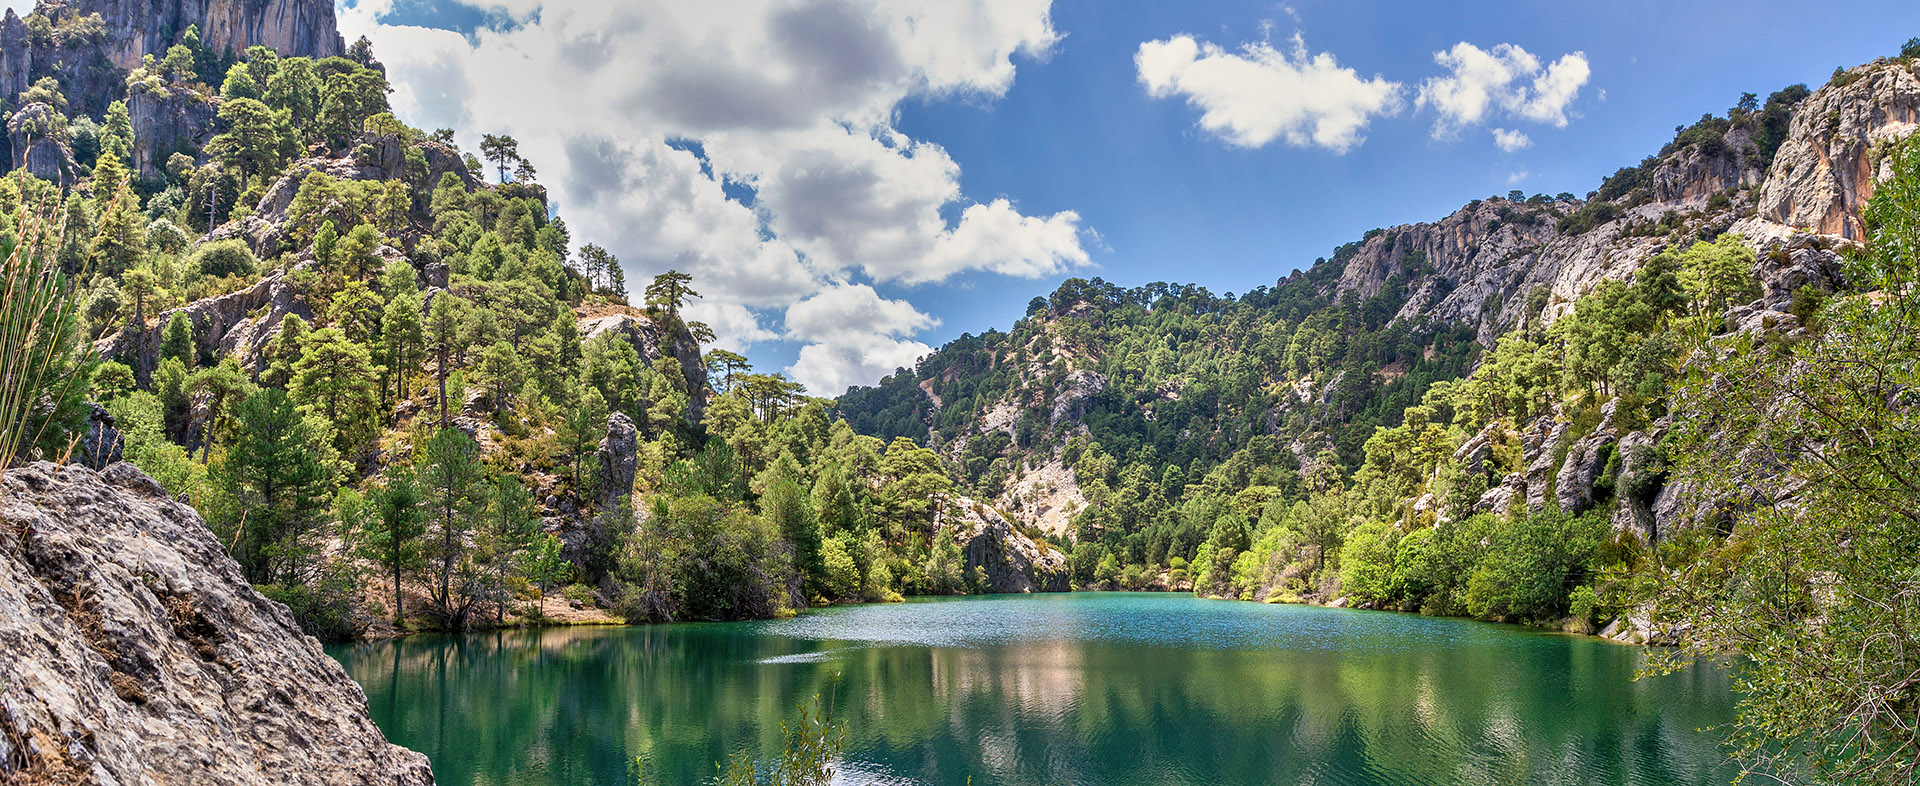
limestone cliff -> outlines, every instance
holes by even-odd
[[[1065,555],[1047,545],[1038,543],[1021,532],[1004,516],[992,508],[966,497],[956,497],[943,506],[935,521],[937,537],[952,537],[961,547],[967,572],[979,570],[984,577],[981,591],[992,593],[1062,592],[1070,589],[1070,576]]]
[[[118,68],[129,70],[139,65],[143,54],[164,53],[189,26],[198,26],[202,41],[216,51],[238,52],[254,45],[268,46],[287,56],[327,57],[341,54],[345,47],[337,26],[333,0],[41,0],[35,10],[53,19],[61,18],[70,13],[83,16],[98,13],[105,24],[104,55]]]
[[[388,743],[368,716],[364,694],[295,622],[286,608],[255,593],[192,508],[169,499],[157,483],[128,464],[113,464],[104,471],[40,463],[10,471],[0,483],[0,783],[241,786],[256,784],[349,784],[419,786],[434,782],[425,756]]]

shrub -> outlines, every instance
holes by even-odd
[[[201,274],[217,278],[222,278],[233,275],[250,276],[258,275],[259,262],[251,250],[242,240],[232,239],[209,242],[196,249],[188,259],[189,267]]]

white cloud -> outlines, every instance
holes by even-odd
[[[911,367],[932,349],[925,344],[903,338],[938,325],[938,321],[905,301],[884,299],[872,288],[865,285],[839,285],[826,288],[818,294],[789,307],[785,316],[790,338],[813,343],[802,348],[794,365],[786,371],[816,395],[838,395],[851,385],[870,383],[900,367]]]
[[[810,302],[858,281],[936,282],[969,270],[1038,277],[1089,263],[1078,213],[1025,214],[1003,199],[978,204],[960,192],[960,166],[938,145],[909,138],[892,127],[897,105],[914,97],[994,98],[1005,94],[1015,77],[1015,57],[1046,58],[1058,41],[1046,0],[716,0],[704,3],[611,3],[593,0],[458,0],[511,18],[512,24],[484,27],[472,34],[380,24],[393,0],[361,0],[338,11],[347,38],[368,34],[393,78],[396,112],[416,127],[455,127],[470,150],[484,132],[512,134],[542,175],[578,243],[597,242],[619,255],[632,282],[672,268],[691,273],[707,299],[700,312],[728,347],[808,333],[802,355],[813,383],[874,382],[853,376],[897,362],[918,326],[905,332],[777,330],[761,324],[752,311]],[[752,199],[729,198],[729,187],[749,189]]]
[[[899,369],[912,369],[919,360],[932,352],[932,348],[922,342],[891,339],[868,333],[857,333],[846,336],[834,343],[816,343],[802,347],[795,364],[786,370],[790,376],[803,384],[811,395],[837,396],[853,385],[871,384]]]
[[[937,319],[920,311],[907,301],[883,299],[871,286],[854,284],[829,286],[817,294],[789,306],[786,312],[786,324],[790,337],[806,341],[817,341],[823,338],[849,332],[863,332],[895,337],[910,335],[939,324]]]
[[[763,327],[755,314],[745,306],[735,303],[708,302],[703,300],[691,303],[682,310],[687,319],[704,323],[714,330],[717,337],[712,347],[741,353],[755,343],[779,338],[778,334]]]
[[[1501,151],[1511,153],[1532,146],[1532,141],[1529,136],[1521,131],[1501,128],[1497,128],[1492,131],[1495,144]]]
[[[1141,44],[1134,58],[1138,78],[1153,98],[1184,96],[1188,104],[1201,111],[1199,126],[1238,147],[1260,148],[1277,138],[1297,147],[1316,146],[1343,153],[1364,141],[1364,132],[1372,117],[1397,113],[1401,106],[1401,85],[1381,77],[1363,78],[1352,69],[1340,67],[1331,53],[1310,54],[1298,33],[1286,53],[1264,42],[1248,44],[1235,54],[1185,34]]]
[[[1433,130],[1436,139],[1456,135],[1459,130],[1500,116],[1563,127],[1568,123],[1567,111],[1591,73],[1584,53],[1569,53],[1545,66],[1539,58],[1516,45],[1503,43],[1487,51],[1462,41],[1449,50],[1435,53],[1434,60],[1449,71],[1448,75],[1429,78],[1420,85],[1416,105],[1421,108],[1431,107],[1440,115]]]
[[[1508,174],[1505,182],[1509,185],[1517,185],[1526,180],[1531,174],[1526,170],[1517,170]]]

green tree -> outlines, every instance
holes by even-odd
[[[1696,510],[1722,526],[1696,535],[1697,558],[1682,562],[1664,582],[1655,620],[1689,632],[1682,640],[1685,657],[1740,657],[1742,698],[1732,731],[1748,768],[1795,782],[1830,784],[1911,784],[1920,754],[1920,729],[1912,720],[1920,692],[1920,572],[1920,412],[1912,404],[1912,392],[1920,383],[1920,146],[1908,142],[1893,151],[1893,178],[1879,185],[1863,214],[1868,249],[1849,260],[1846,279],[1864,293],[1830,299],[1819,317],[1820,335],[1790,344],[1737,335],[1715,346],[1699,376],[1678,395],[1691,416],[1678,425],[1678,475],[1695,490]]]
[[[307,335],[300,345],[300,357],[294,364],[289,390],[302,407],[326,420],[336,431],[336,447],[342,455],[353,456],[374,437],[379,423],[378,378],[384,370],[372,363],[371,353],[362,345],[348,339],[338,329],[329,327]]]
[[[480,148],[483,156],[498,168],[499,182],[504,183],[508,182],[508,168],[520,160],[517,141],[512,136],[487,134],[483,136]]]
[[[425,535],[427,518],[423,495],[411,468],[397,467],[390,471],[385,482],[369,492],[370,515],[364,523],[358,546],[360,556],[377,564],[390,579],[393,597],[393,621],[396,628],[405,625],[403,579],[424,567],[421,539]]]
[[[381,360],[392,383],[391,397],[395,400],[406,398],[408,384],[420,371],[425,357],[425,328],[422,321],[420,300],[416,294],[405,293],[391,296],[382,314],[381,331],[382,349]]]
[[[647,287],[645,294],[647,306],[660,309],[670,315],[678,317],[680,310],[690,298],[701,298],[700,294],[690,288],[691,275],[670,270],[655,277],[652,283]]]
[[[438,394],[441,424],[444,428],[450,421],[447,380],[451,371],[452,354],[462,347],[461,325],[471,307],[468,301],[447,293],[441,293],[433,298],[426,325],[427,349],[435,355],[435,376]]]
[[[480,579],[468,543],[474,521],[485,512],[487,486],[475,441],[455,428],[442,428],[426,441],[415,469],[430,520],[424,546],[430,597],[443,626],[456,630],[466,628],[474,604],[479,600]]]
[[[1698,313],[1718,316],[1734,305],[1746,303],[1759,293],[1759,286],[1753,270],[1756,255],[1739,234],[1726,234],[1714,241],[1696,243],[1682,253],[1678,278]]]
[[[217,115],[228,128],[209,143],[208,150],[219,161],[238,170],[243,182],[256,175],[277,171],[294,152],[295,147],[290,116],[283,112],[276,112],[258,100],[241,98],[224,102]]]
[[[237,408],[238,435],[222,469],[229,493],[239,505],[240,518],[221,539],[232,544],[234,556],[250,583],[294,586],[304,582],[317,552],[316,533],[332,486],[332,474],[323,442],[284,391],[267,387],[243,400]]]
[[[169,317],[163,329],[160,349],[158,357],[161,362],[171,359],[179,361],[188,371],[197,365],[198,354],[194,340],[194,326],[191,320],[184,312],[175,311]]]
[[[539,508],[520,479],[509,473],[503,473],[494,479],[489,489],[488,510],[476,538],[489,569],[488,593],[493,601],[496,624],[504,623],[506,608],[511,597],[509,578],[519,573],[527,552],[534,547],[542,534]]]

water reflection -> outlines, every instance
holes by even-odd
[[[333,651],[366,689],[376,719],[394,741],[428,752],[442,784],[621,784],[633,756],[646,760],[650,783],[697,783],[734,750],[777,751],[783,721],[810,695],[831,690],[836,715],[848,728],[844,781],[851,783],[990,784],[1703,784],[1731,779],[1715,735],[1698,731],[1730,718],[1733,703],[1725,675],[1703,667],[1657,680],[1631,681],[1643,653],[1633,648],[1500,626],[1390,614],[1202,601],[1183,596],[1098,594],[943,601],[837,609],[783,622],[609,629],[582,628],[407,639]]]

